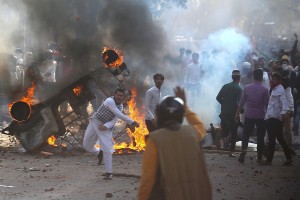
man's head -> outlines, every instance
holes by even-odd
[[[125,95],[125,90],[121,88],[117,88],[115,91],[114,95],[114,99],[116,103],[117,104],[121,104],[124,99]]]
[[[193,63],[196,63],[197,65],[199,58],[199,54],[197,53],[193,53],[192,55],[192,59]]]
[[[254,80],[259,82],[263,81],[263,69],[262,68],[258,68],[253,71],[253,76]]]
[[[186,55],[186,56],[190,56],[192,53],[193,52],[189,49],[188,49],[185,51]]]
[[[164,76],[163,75],[158,73],[159,74],[155,74],[153,77],[155,84],[156,87],[160,89],[160,88],[162,85],[164,81]]]
[[[274,87],[282,83],[282,77],[280,73],[274,72],[273,74],[272,72],[271,79],[271,85]]]
[[[185,52],[185,48],[180,48],[179,51],[180,55],[183,56]]]
[[[239,70],[236,69],[232,71],[232,80],[235,81],[240,81],[240,79],[241,75]]]
[[[248,62],[243,62],[241,66],[242,69],[241,70],[243,75],[248,74],[251,70],[251,64]]]
[[[166,127],[171,124],[182,124],[184,116],[184,111],[185,111],[184,107],[184,103],[183,100],[177,97],[169,96],[167,96],[162,99],[158,105],[156,110],[157,120],[158,127],[161,128]]]
[[[265,58],[263,57],[259,57],[257,63],[258,61],[258,65],[261,67],[264,67],[265,63]]]
[[[283,55],[281,59],[280,64],[282,65],[286,64],[287,66],[289,63],[289,57],[287,55]]]

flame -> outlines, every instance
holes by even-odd
[[[122,52],[121,51],[114,48],[109,49],[106,47],[104,47],[102,52],[102,56],[107,50],[113,50],[116,54],[117,52],[117,54],[119,58],[115,61],[111,63],[108,64],[105,62],[108,58],[108,54],[104,55],[103,61],[105,66],[108,67],[112,67],[117,68],[121,66],[123,62],[124,58],[124,56]]]
[[[49,137],[47,141],[49,145],[54,146],[58,146],[54,143],[56,142],[56,137],[53,135]]]
[[[133,119],[139,123],[141,125],[137,128],[136,128],[134,133],[131,133],[128,129],[129,135],[129,136],[132,140],[130,144],[128,144],[124,142],[120,144],[115,144],[114,147],[117,150],[127,148],[132,149],[136,151],[142,151],[144,150],[146,146],[145,137],[148,133],[148,131],[144,122],[145,115],[144,111],[142,114],[137,108],[135,99],[137,95],[137,90],[138,89],[134,88],[131,90],[132,96],[131,100],[128,102],[129,110],[129,117]],[[121,151],[119,152],[118,150],[119,154]]]
[[[26,96],[21,97],[21,99],[17,101],[20,101],[28,103],[30,105],[32,105],[34,101],[34,99],[35,85],[33,82],[31,87],[27,89],[26,94]],[[16,102],[11,102],[13,103],[8,104],[9,111],[11,111],[11,109],[12,105]]]
[[[79,85],[74,88],[73,89],[74,94],[77,96],[79,96],[81,94],[83,87],[82,85]]]

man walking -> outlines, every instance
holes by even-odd
[[[201,93],[201,80],[203,75],[203,71],[201,66],[199,62],[199,54],[197,53],[193,53],[192,56],[192,61],[191,63],[187,65],[184,78],[184,82],[186,85],[187,91],[189,96],[191,100],[191,104],[192,108],[196,103],[194,99],[200,95]]]
[[[254,82],[245,86],[242,95],[236,116],[236,119],[239,121],[240,113],[246,104],[245,113],[245,117],[243,133],[242,140],[242,152],[239,157],[238,161],[243,164],[248,146],[249,138],[256,124],[257,130],[257,162],[262,161],[263,149],[264,147],[265,125],[264,119],[269,99],[269,93],[267,88],[262,84],[263,80],[263,70],[259,68],[253,71]]]
[[[129,124],[130,129],[133,130],[140,125],[135,121],[122,113],[123,107],[122,101],[124,100],[125,91],[120,88],[115,90],[114,96],[107,98],[90,119],[89,123],[84,135],[83,144],[83,148],[89,152],[96,154],[100,153],[94,146],[99,139],[100,149],[103,153],[103,157],[106,174],[104,178],[106,180],[110,180],[112,177],[112,154],[114,151],[114,143],[112,139],[112,129],[114,125],[118,118],[119,118]]]
[[[242,93],[242,89],[239,85],[241,75],[239,70],[233,70],[232,73],[232,79],[233,81],[229,83],[224,85],[219,92],[216,98],[216,99],[221,105],[221,112],[219,116],[220,116],[221,120],[221,125],[222,131],[221,136],[223,140],[226,144],[226,140],[230,140],[230,152],[229,156],[232,157],[236,157],[236,155],[232,153],[235,149],[235,146],[237,135],[238,122],[236,121],[235,116],[238,106],[240,98]]]
[[[278,73],[272,73],[271,89],[271,93],[265,118],[267,121],[267,129],[269,142],[269,146],[267,160],[260,164],[267,165],[271,165],[275,149],[276,139],[277,139],[279,143],[282,147],[286,158],[287,159],[284,165],[291,165],[292,161],[292,156],[291,151],[289,147],[284,139],[283,134],[283,121],[288,110],[288,106],[285,91],[282,85],[281,86],[282,80],[282,76]]]

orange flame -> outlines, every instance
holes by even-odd
[[[35,85],[33,82],[31,87],[27,89],[26,94],[26,96],[21,97],[21,99],[17,101],[20,101],[28,103],[30,105],[32,105],[34,101],[34,99]],[[11,111],[11,109],[12,105],[16,102],[11,102],[13,103],[8,104],[9,111]]]
[[[134,133],[129,132],[129,138],[130,136],[132,140],[130,144],[127,144],[124,142],[120,144],[115,144],[114,148],[117,150],[127,148],[132,149],[136,151],[142,151],[144,150],[146,146],[145,137],[148,133],[148,131],[144,122],[145,113],[143,112],[144,113],[139,112],[139,111],[136,106],[136,102],[135,99],[137,95],[137,89],[135,88],[131,89],[132,97],[130,101],[128,102],[129,110],[129,116],[140,124],[141,125],[137,128],[136,128]]]
[[[82,85],[79,85],[74,88],[73,89],[74,94],[77,96],[79,96],[81,94],[83,87]]]
[[[124,57],[123,53],[119,50],[115,49],[116,48],[109,49],[106,47],[104,47],[102,52],[102,56],[107,50],[112,50],[116,52],[119,58],[115,61],[109,64],[108,65],[105,61],[108,59],[108,55],[106,54],[103,59],[104,65],[107,67],[113,67],[117,68],[120,67],[123,62],[124,58]]]
[[[58,146],[54,143],[56,142],[56,137],[53,135],[49,137],[47,141],[49,145],[54,146]]]

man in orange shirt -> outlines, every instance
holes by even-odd
[[[212,193],[211,186],[205,164],[203,153],[199,143],[204,137],[206,132],[204,126],[195,113],[189,110],[185,105],[185,94],[183,89],[178,87],[174,90],[176,97],[165,97],[159,104],[157,108],[157,122],[159,129],[152,132],[149,136],[143,158],[141,184],[138,196],[140,200],[146,200],[153,199],[158,200],[162,199],[173,200],[189,200],[202,199],[207,200],[212,199]],[[184,114],[190,125],[182,125]]]

